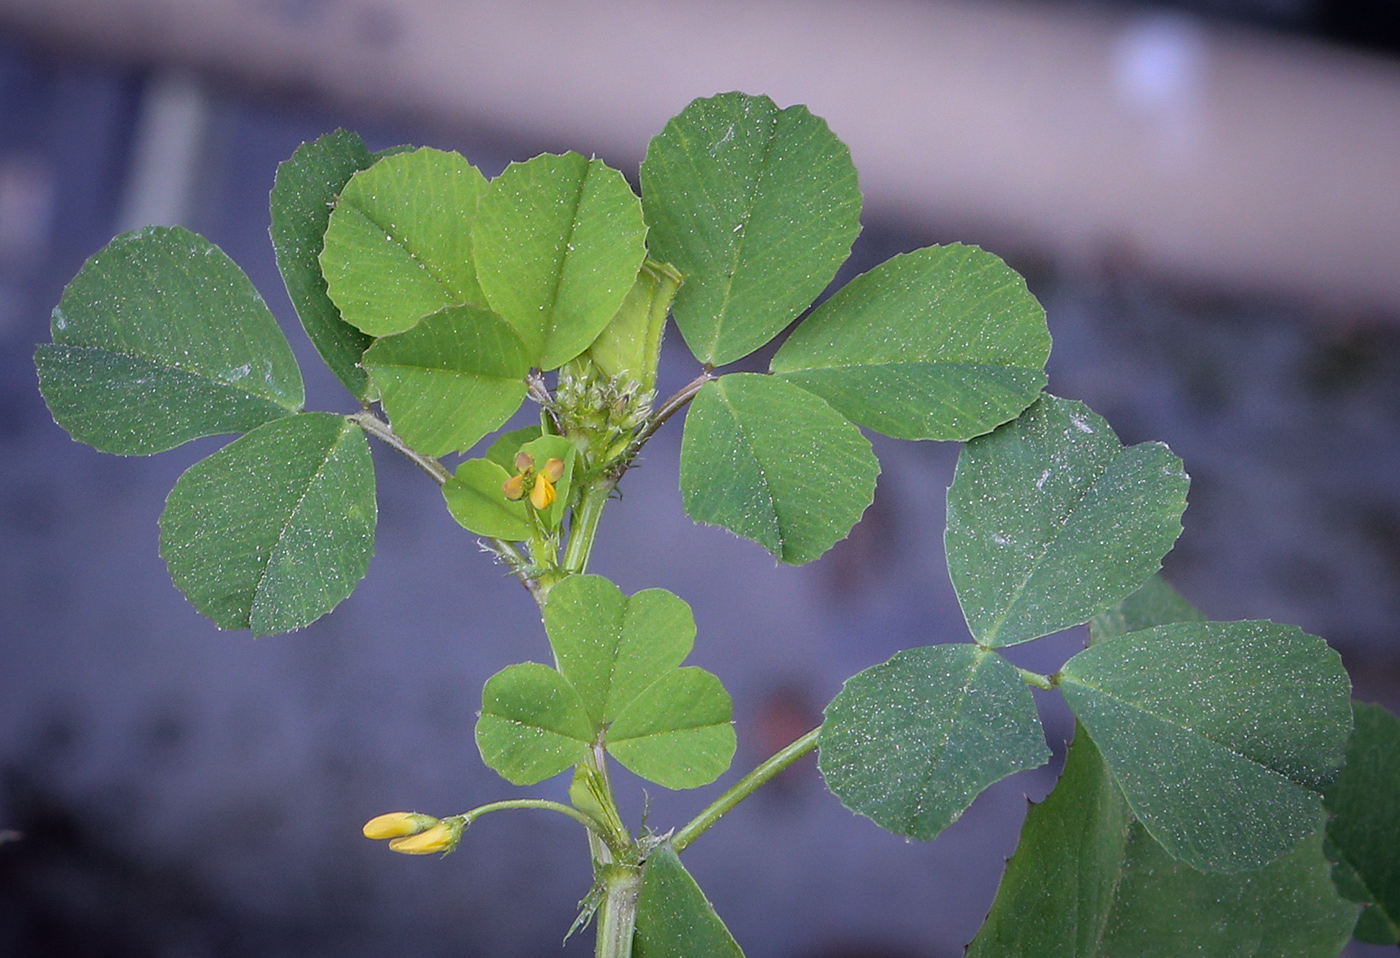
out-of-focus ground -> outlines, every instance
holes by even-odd
[[[1160,438],[1183,457],[1193,481],[1185,531],[1166,572],[1212,618],[1268,617],[1298,623],[1341,649],[1361,699],[1400,705],[1400,233],[1400,79],[1380,30],[1367,51],[1311,42],[1301,13],[1289,38],[1215,24],[1178,8],[892,3],[893,21],[849,18],[835,41],[818,31],[837,7],[813,4],[661,7],[623,39],[597,25],[630,9],[619,1],[572,19],[550,5],[450,5],[480,18],[470,42],[421,33],[443,5],[329,0],[93,4],[0,0],[0,646],[0,828],[24,835],[0,846],[0,953],[19,956],[552,955],[590,881],[581,838],[567,820],[523,814],[483,819],[446,861],[395,856],[358,836],[364,819],[393,808],[448,814],[516,791],[481,765],[471,738],[482,682],[505,664],[548,654],[534,605],[446,515],[435,487],[401,460],[376,449],[381,495],[378,552],[363,586],[332,615],[297,634],[259,640],[218,632],[183,602],[157,554],[156,518],[178,473],[222,442],[209,439],[151,459],[117,459],[73,443],[52,422],[37,392],[31,356],[64,283],[116,230],[179,220],[226,248],[282,318],[307,374],[310,407],[352,408],[296,327],[268,243],[266,201],[277,163],[302,142],[340,125],[359,129],[375,149],[406,141],[459,149],[489,175],[540,150],[585,149],[631,171],[649,135],[692,96],[739,87],[810,105],[852,143],[869,201],[865,232],[839,282],[897,252],[950,239],[984,243],[1025,272],[1055,335],[1050,389],[1089,402],[1130,442]],[[756,546],[684,519],[676,486],[679,427],[663,430],[607,515],[594,566],[628,591],[665,586],[692,602],[701,634],[692,661],[718,673],[735,695],[740,748],[730,780],[811,726],[845,677],[912,645],[966,638],[942,561],[942,503],[957,449],[874,438],[884,468],[875,503],[850,538],[813,566],[780,569]],[[807,761],[730,816],[686,853],[687,862],[751,957],[958,955],[988,907],[1026,803],[1051,789],[1071,723],[1055,696],[1040,696],[1056,763],[996,785],[934,844],[907,844],[843,810]],[[659,828],[683,822],[714,794],[654,791],[649,820]],[[1015,650],[1022,665],[1053,671],[1083,640],[1072,633]],[[663,354],[662,391],[691,379],[696,367],[673,332]],[[560,781],[528,791],[562,799]],[[562,953],[588,954],[586,935]]]

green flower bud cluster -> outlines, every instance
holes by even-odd
[[[591,465],[602,466],[612,463],[625,453],[637,431],[644,425],[651,413],[656,397],[655,389],[642,390],[638,383],[629,377],[609,377],[588,359],[579,359],[561,368],[554,398],[560,424],[566,433],[579,444]]]

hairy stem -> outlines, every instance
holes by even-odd
[[[367,411],[346,417],[359,426],[367,433],[384,442],[417,466],[434,480],[440,487],[452,477],[450,471],[437,460],[416,451],[394,432],[389,424]]]
[[[807,733],[775,754],[739,781],[679,831],[671,841],[675,851],[679,853],[723,816],[777,775],[803,757],[816,749],[819,727]]]
[[[396,434],[388,424],[367,410],[346,417],[365,431],[389,446],[419,467],[441,487],[452,478],[451,472],[437,460],[415,450]],[[539,593],[539,583],[528,574],[529,560],[515,543],[495,538],[486,537],[481,540],[484,548],[510,569],[519,581],[538,599]]]
[[[713,368],[707,364],[701,374],[666,400],[659,406],[634,438],[625,461],[629,462],[641,448],[669,418],[689,404],[703,387],[713,379]]]
[[[631,958],[634,934],[637,902],[641,884],[642,870],[638,865],[602,864],[597,872],[602,886],[602,900],[599,906],[595,958]]]
[[[581,500],[572,513],[568,539],[562,562],[562,569],[567,574],[581,574],[586,570],[603,512],[616,483],[609,479],[597,479],[584,491]]]

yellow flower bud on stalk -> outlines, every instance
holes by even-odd
[[[431,816],[408,812],[392,812],[377,816],[365,824],[362,831],[365,837],[376,840],[389,839],[414,835],[438,823],[438,819]]]
[[[390,850],[404,854],[421,855],[450,852],[456,848],[465,824],[459,817],[441,821],[429,828],[416,834],[392,839],[389,844]]]

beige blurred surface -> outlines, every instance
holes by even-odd
[[[649,137],[691,98],[729,89],[766,92],[782,103],[807,103],[851,145],[871,212],[937,224],[938,232],[992,238],[1071,262],[1127,254],[1148,269],[1222,290],[1304,297],[1327,306],[1400,314],[1400,64],[1302,42],[1220,30],[1180,16],[1002,3],[805,0],[609,0],[502,3],[479,0],[0,0],[0,28],[122,57],[179,64],[243,82],[300,90],[360,109],[417,116],[448,124],[487,124],[556,149],[591,150],[620,165],[640,160]]]

